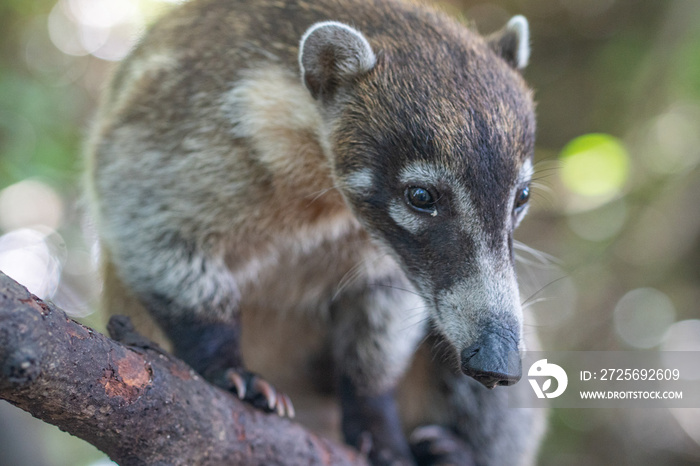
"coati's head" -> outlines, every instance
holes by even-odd
[[[368,38],[356,29],[337,22],[317,23],[301,39],[299,60],[304,83],[318,103],[328,125],[325,129],[336,184],[360,221],[376,239],[388,246],[418,291],[427,299],[433,322],[460,355],[462,371],[490,387],[515,383],[520,377],[520,368],[509,367],[509,355],[522,349],[522,313],[514,268],[513,232],[527,210],[535,128],[532,94],[518,72],[528,62],[528,25],[523,17],[514,17],[501,32],[485,39],[446,18],[431,15],[397,30],[389,28]]]

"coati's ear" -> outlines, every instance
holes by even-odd
[[[369,43],[362,33],[347,25],[333,21],[315,23],[302,36],[299,49],[299,62],[303,81],[315,99],[329,97],[333,95],[339,86],[347,82],[353,78],[372,69],[376,62],[376,57]]]
[[[491,48],[509,64],[514,68],[519,70],[525,68],[528,62],[530,53],[529,36],[529,27],[527,19],[524,16],[518,15],[510,19],[504,28],[488,37],[488,42]]]

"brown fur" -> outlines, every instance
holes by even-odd
[[[481,255],[498,263],[494,270],[477,270],[482,282],[498,282],[498,300],[476,285],[472,291],[476,303],[488,302],[473,313],[476,317],[446,324],[440,330],[464,347],[478,334],[484,316],[519,312],[514,272],[509,268],[506,232],[512,233],[511,202],[522,166],[533,155],[534,119],[531,93],[511,63],[500,59],[484,39],[444,14],[392,0],[283,1],[194,0],[179,7],[156,24],[118,70],[107,92],[88,147],[88,185],[103,243],[106,312],[137,315],[137,327],[158,330],[143,308],[148,308],[165,327],[190,318],[213,323],[228,323],[240,317],[243,330],[241,348],[245,365],[291,395],[304,422],[325,431],[336,428],[339,415],[327,390],[338,375],[327,368],[333,360],[336,372],[350,372],[355,383],[373,394],[390,392],[410,363],[410,355],[425,332],[426,306],[412,290],[428,296],[460,286],[459,278],[476,273]],[[377,53],[376,65],[315,100],[302,83],[298,64],[299,40],[311,24],[326,20],[340,21],[358,29]],[[450,173],[447,195],[459,209],[442,213],[425,235],[408,238],[383,208],[388,197],[403,199],[391,184],[408,162],[437,164]],[[451,400],[463,395],[464,378],[453,380],[448,364],[434,361],[425,347],[410,372],[403,411],[407,429],[426,422],[459,425]],[[516,448],[520,463],[531,462],[540,436],[537,420],[526,419],[513,427],[529,446]],[[381,176],[387,185],[352,187],[347,181],[364,169]],[[511,413],[488,414],[488,399],[479,415],[492,416],[496,425],[506,425]],[[444,394],[445,379],[458,386],[452,399]],[[479,420],[470,418],[460,429],[478,429]]]

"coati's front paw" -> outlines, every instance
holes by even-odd
[[[268,412],[277,412],[278,416],[293,418],[295,414],[293,405],[289,397],[285,394],[276,390],[272,385],[254,373],[241,369],[236,369],[230,368],[225,371],[222,376],[219,385],[228,390],[235,393],[240,399],[248,402],[258,408]]]
[[[402,454],[386,449],[373,449],[370,453],[368,457],[372,466],[417,466],[413,459]]]
[[[475,465],[472,450],[466,443],[455,434],[442,426],[432,425],[417,427],[411,435],[409,441],[412,452],[416,461],[419,466],[471,466]]]
[[[406,448],[392,448],[389,446],[375,445],[371,432],[365,431],[359,435],[358,439],[353,444],[359,451],[361,455],[367,458],[372,466],[416,466],[410,451]]]

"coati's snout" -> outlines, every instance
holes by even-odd
[[[521,377],[521,367],[520,354],[525,348],[522,339],[523,318],[515,274],[512,265],[504,262],[494,262],[495,267],[487,267],[485,263],[481,269],[474,270],[469,276],[446,290],[437,294],[434,322],[436,328],[452,347],[461,372],[479,382],[489,389],[499,386],[508,386],[517,383]]]
[[[460,355],[461,361],[461,370],[467,375],[473,378],[489,389],[499,385],[504,386],[513,385],[520,379],[522,374],[520,361],[518,355],[518,334],[511,329],[502,327],[488,329],[473,344],[461,351]]]

